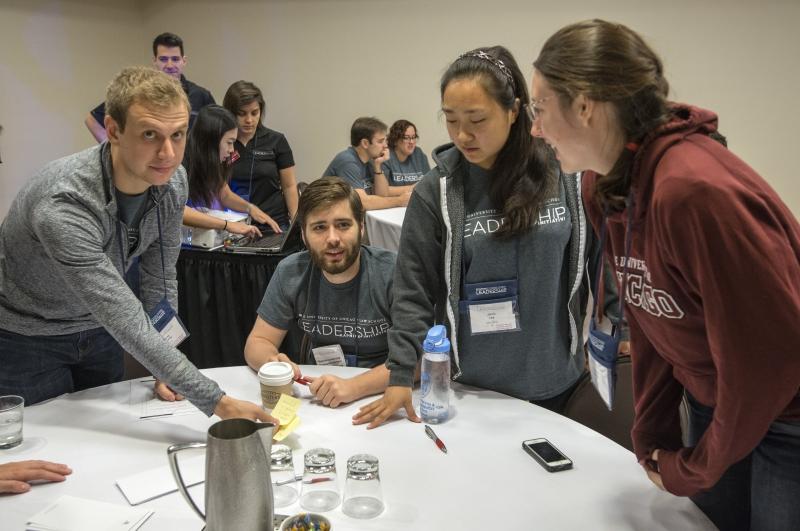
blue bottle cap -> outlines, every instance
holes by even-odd
[[[450,343],[446,336],[446,329],[444,325],[434,325],[428,332],[423,344],[423,349],[427,352],[436,352],[440,353],[445,352],[449,352],[450,348]]]

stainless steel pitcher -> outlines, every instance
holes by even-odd
[[[245,419],[230,419],[217,422],[209,428],[206,443],[197,442],[173,445],[168,448],[168,456],[171,469],[179,490],[187,502],[206,523],[206,531],[236,530],[241,531],[273,531],[273,496],[270,472],[271,446],[274,423],[258,423]],[[188,492],[177,463],[177,455],[180,450],[206,448],[205,503],[206,514],[202,513]]]

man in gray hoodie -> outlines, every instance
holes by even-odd
[[[30,404],[67,393],[123,379],[123,351],[127,351],[158,378],[187,398],[207,415],[272,420],[258,405],[226,396],[216,383],[202,375],[174,346],[182,328],[172,317],[177,306],[177,286],[175,266],[180,247],[180,225],[187,194],[186,172],[181,166],[189,117],[189,102],[179,83],[163,73],[144,67],[125,68],[112,82],[107,93],[105,126],[108,133],[108,142],[48,164],[20,191],[0,229],[0,394],[19,394]],[[123,278],[134,257],[140,258],[141,301],[130,291]],[[159,333],[150,321],[160,317],[170,324]],[[172,394],[165,386],[163,394]]]

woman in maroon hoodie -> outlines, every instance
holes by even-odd
[[[675,494],[689,496],[722,529],[800,529],[800,225],[775,192],[752,168],[726,149],[713,112],[667,101],[668,87],[660,59],[635,32],[621,25],[595,20],[567,26],[549,38],[535,62],[529,111],[533,118],[532,133],[551,145],[565,172],[585,171],[583,182],[586,209],[598,233],[607,223],[606,253],[626,291],[625,315],[630,325],[636,416],[632,433],[636,455],[655,484]],[[689,405],[689,447],[682,447],[678,412],[684,389]]]

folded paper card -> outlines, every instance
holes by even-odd
[[[65,495],[49,506],[29,519],[26,525],[27,530],[34,531],[132,531],[140,528],[143,523],[155,512],[142,509],[134,509],[119,505],[80,498]]]
[[[132,414],[141,419],[154,419],[175,416],[193,414],[200,414],[199,410],[187,400],[183,400],[171,402],[162,400],[154,396],[153,387],[155,379],[151,378],[130,381],[130,397],[129,402]]]
[[[116,480],[117,486],[131,505],[136,505],[173,492],[177,492],[177,486],[168,465],[151,469]],[[181,459],[180,466],[184,481],[187,486],[195,485],[203,482],[205,473],[205,455],[199,455],[185,459]]]

